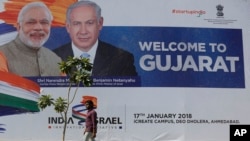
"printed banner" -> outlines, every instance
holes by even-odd
[[[242,29],[227,29],[205,28],[158,27],[104,27],[101,34],[100,39],[111,44],[128,51],[134,55],[136,69],[138,73],[138,77],[121,77],[115,78],[111,76],[93,78],[94,82],[93,86],[108,87],[134,86],[149,87],[205,87],[228,88],[245,88],[244,69],[244,62],[242,36]],[[36,81],[40,84],[39,80],[43,79],[41,86],[62,86],[67,84],[54,84],[49,82],[54,78],[42,78]],[[52,37],[56,37],[59,39],[50,39],[53,40],[58,40],[57,44],[59,44],[61,29],[53,33]],[[54,44],[48,45],[53,41],[48,41],[47,46],[53,50]],[[43,85],[45,81],[47,84]],[[66,31],[63,35],[67,34]]]

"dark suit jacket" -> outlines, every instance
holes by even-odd
[[[113,45],[101,41],[100,40],[97,48],[96,55],[94,60],[92,72],[92,76],[137,76],[136,67],[135,69],[134,62],[134,56],[130,53],[122,49],[113,46]],[[74,56],[73,51],[71,46],[71,42],[70,42],[54,50],[55,53],[65,61],[67,60],[68,56]]]

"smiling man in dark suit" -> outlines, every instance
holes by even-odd
[[[73,41],[54,50],[54,52],[64,60],[68,59],[68,56],[81,57],[82,54],[87,53],[91,63],[93,64],[92,76],[137,76],[136,69],[134,65],[134,58],[133,54],[129,53],[129,52],[102,41],[98,39],[101,30],[103,26],[103,18],[101,15],[101,9],[96,3],[89,1],[80,1],[73,4],[68,8],[66,16],[66,27],[71,39]]]

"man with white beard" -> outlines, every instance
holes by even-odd
[[[17,21],[17,28],[18,34],[16,38],[12,41],[4,45],[0,46],[0,71],[10,72],[22,76],[57,76],[62,75],[61,71],[60,71],[58,63],[61,62],[61,58],[59,57],[49,49],[42,46],[48,39],[50,35],[51,24],[53,17],[49,9],[44,3],[40,2],[31,2],[24,6],[19,13]]]

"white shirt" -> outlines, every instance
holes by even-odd
[[[87,52],[85,53],[88,53],[90,56],[89,60],[90,58],[90,63],[92,63],[93,64],[96,53],[97,48],[98,44],[98,39],[91,49]],[[84,53],[84,52],[79,49],[75,46],[73,42],[72,43],[72,48],[74,56],[75,57],[80,58],[81,54]]]

